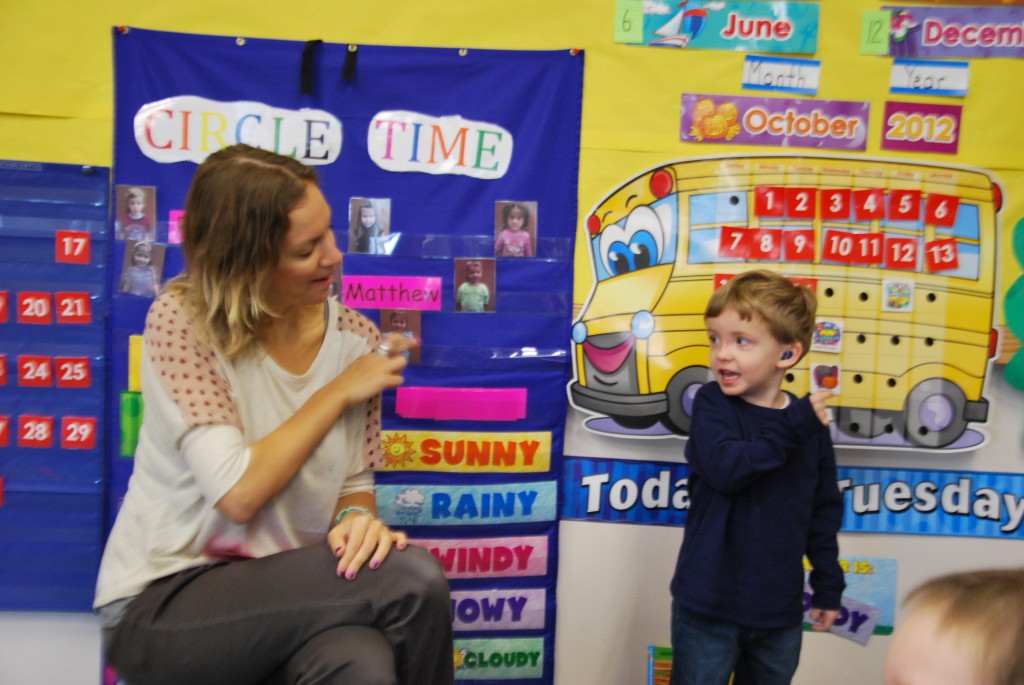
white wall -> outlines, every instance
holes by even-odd
[[[0,682],[4,685],[97,685],[101,677],[100,652],[100,633],[98,620],[90,613],[0,612]]]
[[[648,645],[669,645],[670,598],[668,588],[683,530],[668,527],[594,522],[563,521],[561,525],[555,672],[557,685],[643,685],[646,681],[646,651]],[[850,533],[840,535],[840,555],[897,559],[897,601],[923,580],[943,573],[987,567],[1024,566],[1024,541],[937,536]],[[952,454],[836,448],[839,465],[1024,473],[1024,394],[1005,383],[1001,365],[993,371],[987,396],[992,404],[988,426],[989,442],[978,451]],[[884,659],[891,637],[874,635],[865,647],[831,634],[805,633],[801,662],[794,685],[859,685],[881,683]],[[638,441],[596,436],[580,426],[584,415],[573,412],[567,425],[565,454],[569,456],[682,462],[683,441],[675,438]]]

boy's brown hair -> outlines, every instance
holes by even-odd
[[[752,270],[736,275],[715,291],[710,298],[704,313],[705,319],[717,317],[728,307],[733,308],[743,320],[751,320],[756,317],[765,322],[774,338],[784,344],[801,343],[803,355],[809,350],[813,336],[817,303],[814,291],[791,281],[783,275],[765,270]]]

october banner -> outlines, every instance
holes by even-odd
[[[756,145],[862,151],[866,150],[870,102],[810,100],[801,98],[779,98],[686,93],[682,95],[680,137],[681,142]]]

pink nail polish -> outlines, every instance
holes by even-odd
[[[370,563],[370,567],[373,569],[374,569],[378,568],[379,564],[379,562],[375,560]]]
[[[355,572],[351,571],[350,571],[346,574],[346,578],[350,580],[354,579],[355,575]]]

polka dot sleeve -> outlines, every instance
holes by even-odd
[[[383,461],[380,447],[381,419],[381,398],[378,394],[367,402],[365,426],[365,431],[363,441],[363,462],[366,469],[376,469],[383,465]],[[340,331],[346,332],[356,335],[364,341],[368,351],[375,350],[382,338],[378,329],[367,317],[343,305],[339,309],[338,327]]]
[[[213,348],[202,335],[198,323],[193,320],[182,302],[175,296],[164,294],[155,300],[147,316],[144,334],[145,349],[162,384],[177,404],[190,428],[226,424],[242,428],[240,417],[231,397],[230,385],[218,369],[218,362]]]

